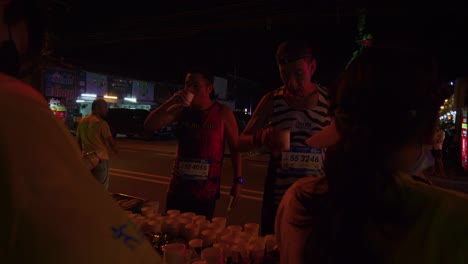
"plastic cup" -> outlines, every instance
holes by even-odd
[[[169,210],[165,213],[167,213],[167,215],[179,215],[180,214],[180,210]]]
[[[200,220],[195,223],[200,226],[200,232],[201,232],[208,228],[208,225],[211,223],[207,220]]]
[[[177,237],[179,233],[180,227],[180,223],[175,219],[167,218],[162,226],[162,231],[165,232],[166,232],[173,236]]]
[[[184,230],[184,237],[185,237],[187,241],[189,241],[198,237],[199,235],[200,230],[199,226],[193,223],[192,223],[185,225]]]
[[[212,229],[216,231],[217,232],[221,231],[222,229],[223,228],[219,225],[215,223],[211,223],[207,225],[207,229]]]
[[[194,215],[196,216],[192,217],[192,219],[196,224],[196,222],[206,220],[206,216],[202,215]]]
[[[237,236],[242,232],[242,226],[236,225],[231,225],[226,228],[232,232],[232,235]]]
[[[193,240],[189,240],[189,247],[193,250],[199,255],[201,254],[201,250],[203,249],[203,240],[201,239],[191,239]]]
[[[160,203],[157,201],[151,201],[146,203],[145,202],[144,207],[148,207],[153,209],[154,214],[159,214],[159,209]]]
[[[211,248],[207,248],[201,251],[201,258],[207,262],[209,264],[217,264],[224,263],[223,254],[222,256],[222,251],[220,248],[212,247]]]
[[[215,217],[213,218],[212,219],[212,223],[218,224],[221,228],[225,228],[226,227],[227,219],[226,217]]]
[[[260,227],[259,224],[255,223],[246,223],[244,226],[244,228],[245,232],[249,233],[254,236],[258,236]]]
[[[221,238],[227,235],[231,235],[232,233],[233,232],[227,229],[222,229],[218,231],[217,234],[217,241],[221,241]]]
[[[204,243],[204,247],[208,247],[215,243],[216,241],[217,236],[216,235],[216,231],[211,229],[208,229],[201,232],[201,238],[202,238]]]
[[[278,129],[280,130],[275,130],[275,138],[279,144],[280,150],[283,151],[289,151],[290,149],[290,130],[288,129]]]
[[[193,100],[194,96],[194,94],[188,91],[185,91],[184,94],[184,100],[183,105],[187,107],[190,106],[190,105]]]
[[[172,243],[164,246],[164,258],[163,262],[169,264],[184,264],[185,262],[185,258],[186,248],[184,244],[180,243]]]
[[[154,233],[158,233],[162,231],[162,221],[159,221],[155,219],[156,220],[148,221],[149,228],[150,227],[152,232]]]
[[[184,216],[182,217],[193,219],[194,216],[195,218],[196,214],[192,212],[184,212],[186,213],[182,213],[181,216]]]

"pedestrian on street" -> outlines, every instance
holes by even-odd
[[[434,129],[438,121],[438,112],[444,100],[444,85],[437,73],[437,66],[427,54],[420,52],[422,48],[412,49],[406,48],[388,47],[373,47],[366,50],[349,66],[337,83],[334,117],[332,124],[306,141],[312,147],[328,147],[325,165],[326,176],[304,178],[296,182],[285,194],[278,210],[276,232],[282,263],[292,264],[301,263],[468,263],[468,195],[439,188],[413,177],[431,166],[432,158],[430,151]],[[390,125],[401,129],[388,129]]]
[[[436,172],[437,168],[441,177],[446,178],[447,176],[445,172],[445,169],[443,159],[443,152],[442,150],[445,137],[445,133],[444,130],[439,127],[438,127],[434,135],[432,147],[432,153],[435,160],[435,162],[433,166],[432,167],[432,175],[436,176]]]
[[[268,147],[271,152],[267,177],[265,181],[261,221],[263,234],[272,234],[274,230],[274,221],[278,206],[285,191],[295,182],[302,177],[323,175],[323,167],[324,151],[320,149],[312,149],[306,145],[305,140],[319,131],[329,124],[328,105],[328,94],[327,89],[312,81],[317,65],[311,46],[307,41],[296,41],[282,42],[277,50],[276,57],[279,70],[284,86],[266,94],[261,100],[254,113],[241,135],[240,146],[241,150],[246,152],[264,146]],[[290,149],[286,148],[289,143]]]
[[[118,152],[114,137],[113,139],[108,123],[103,119],[107,116],[108,108],[106,101],[102,99],[95,99],[92,104],[92,114],[82,119],[78,125],[77,136],[78,143],[83,154],[85,155],[92,152],[96,154],[99,159],[99,163],[91,171],[94,176],[105,188],[107,190],[109,186],[109,166],[110,152],[118,153]]]
[[[151,113],[145,121],[145,129],[148,133],[152,133],[173,122],[177,122],[176,135],[178,140],[177,155],[174,163],[171,181],[167,195],[166,210],[175,209],[185,212],[192,212],[206,216],[209,220],[213,216],[217,200],[220,196],[221,177],[225,146],[225,142],[228,144],[231,156],[233,171],[233,180],[230,194],[233,198],[232,206],[236,205],[240,197],[241,187],[244,182],[241,166],[241,156],[238,150],[238,128],[234,114],[228,107],[214,100],[214,75],[205,69],[199,68],[188,71],[186,76],[184,89],[177,92],[162,105]]]
[[[125,263],[163,263],[161,258],[138,228],[128,220],[128,216],[94,178],[86,168],[75,140],[64,123],[53,114],[43,95],[16,77],[29,74],[39,66],[32,62],[30,55],[38,55],[42,52],[43,34],[38,2],[17,0],[0,2],[0,111],[7,114],[0,130],[0,200],[2,211],[0,219],[0,263],[46,263],[51,264],[72,263],[76,264]]]

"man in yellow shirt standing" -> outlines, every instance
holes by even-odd
[[[107,103],[102,99],[96,99],[92,104],[92,114],[82,119],[78,127],[77,132],[78,143],[83,154],[93,152],[99,157],[100,161],[98,165],[92,169],[92,173],[99,182],[104,185],[104,186],[107,191],[109,184],[109,151],[117,152],[116,144],[113,138],[108,123],[103,119],[106,117],[108,110]]]

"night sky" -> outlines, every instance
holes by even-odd
[[[340,73],[358,47],[356,43],[358,19],[358,10],[354,8],[337,8],[303,5],[292,5],[282,1],[211,1],[201,5],[197,0],[185,5],[175,1],[157,5],[153,7],[136,2],[129,2],[124,5],[109,3],[96,4],[89,1],[64,1],[68,4],[55,4],[50,11],[51,28],[54,35],[54,52],[67,62],[87,70],[137,79],[183,83],[185,70],[192,64],[201,64],[212,68],[216,75],[223,76],[232,74],[258,82],[261,87],[248,93],[260,95],[281,85],[274,57],[276,48],[281,41],[292,38],[310,39],[315,45],[318,68],[316,80],[328,86]],[[380,42],[397,42],[401,44],[430,49],[440,59],[449,80],[468,70],[468,41],[464,35],[468,28],[468,22],[464,10],[442,8],[409,10],[380,8],[367,10],[366,30]]]

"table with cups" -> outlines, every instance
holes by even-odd
[[[189,212],[181,212],[177,210],[170,210],[163,214],[159,214],[159,202],[145,202],[141,208],[141,214],[133,211],[128,211],[129,219],[142,229],[156,250],[163,255],[163,263],[172,264],[199,263],[217,264],[232,263],[279,263],[279,257],[276,250],[275,238],[273,235],[259,236],[260,226],[256,223],[247,223],[242,226],[238,225],[227,225],[227,217],[215,217],[210,221],[204,216]]]

